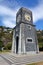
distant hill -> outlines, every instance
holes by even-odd
[[[0,41],[2,41],[4,45],[5,45],[10,42],[12,42],[13,30],[12,32],[13,29],[8,27],[0,26]],[[41,47],[43,51],[43,30],[38,30],[36,31],[37,33],[38,42],[40,49]]]
[[[43,30],[38,30],[37,33],[38,42],[39,46],[39,50],[42,51],[43,51]]]
[[[12,42],[12,28],[1,26],[0,27],[0,39],[3,43],[4,45],[8,43],[8,42]]]

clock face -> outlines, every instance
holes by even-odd
[[[17,18],[17,22],[19,22],[21,18],[21,17],[20,13]]]
[[[31,21],[31,16],[29,14],[25,14],[25,20],[30,21]]]

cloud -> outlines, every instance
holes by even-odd
[[[8,15],[12,17],[15,17],[16,15],[17,10],[14,11],[9,8],[2,6],[0,6],[0,15]]]
[[[0,16],[2,16],[3,17],[2,22],[4,26],[13,28],[15,25],[16,18],[16,14],[18,9],[13,10],[9,8],[2,6],[0,6]]]
[[[7,6],[6,5],[4,6],[3,5],[0,5],[0,16],[2,16],[3,17],[2,22],[4,26],[7,26],[7,27],[12,27],[12,28],[15,26],[15,22],[16,22],[16,14],[18,10],[22,5],[20,6],[18,5],[18,2],[17,2],[14,0],[14,3],[12,2],[10,5],[11,5],[11,7],[15,7],[16,6],[16,8],[13,9],[9,7],[6,7],[9,6],[9,4],[10,2],[7,2],[8,4]],[[34,8],[31,8],[31,10],[33,14],[33,22],[37,22],[38,20],[43,19],[43,0],[38,0],[38,5],[35,6]],[[15,4],[15,5],[12,6],[12,3]],[[4,4],[7,4],[4,2]],[[2,0],[3,2],[4,0]],[[17,3],[15,4],[15,2]],[[0,1],[1,1],[1,0]]]
[[[7,20],[3,20],[3,22],[6,27],[10,27],[11,28],[15,27],[15,23],[13,21]]]
[[[4,1],[5,0],[0,0],[0,14],[1,22],[2,22],[4,26],[13,28],[16,24],[15,25],[16,19],[16,14],[19,7],[19,5],[17,1],[15,0],[10,0],[12,1],[8,0]]]
[[[37,22],[38,20],[43,19],[43,1],[39,0],[39,2],[37,6],[31,9],[33,13],[33,22]]]

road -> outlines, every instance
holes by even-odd
[[[9,53],[5,54],[0,54],[0,65],[23,65],[29,64],[34,62],[38,62],[43,61],[43,53],[36,54],[30,55],[14,55],[13,53],[13,55]],[[5,64],[3,64],[3,63],[4,63]]]

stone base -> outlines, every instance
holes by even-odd
[[[33,56],[39,54],[39,51],[38,53],[35,51],[29,51],[31,52],[22,53],[14,54],[16,53],[11,53],[11,55],[14,55],[16,57],[20,57],[29,56]]]

